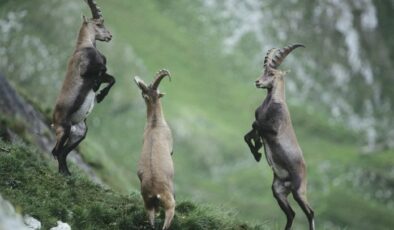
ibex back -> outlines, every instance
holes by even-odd
[[[161,106],[160,99],[165,95],[159,92],[158,87],[162,79],[166,76],[170,76],[168,71],[161,69],[158,73],[153,83],[148,86],[139,78],[135,77],[135,82],[140,89],[147,107],[147,123],[145,127],[143,145],[137,173],[141,183],[141,192],[151,225],[154,227],[155,212],[158,212],[160,203],[165,208],[165,219],[163,229],[168,229],[172,221],[175,211],[175,204],[173,184],[174,169],[172,159],[173,144],[171,131],[165,120]]]
[[[285,229],[290,229],[295,215],[288,201],[287,197],[291,193],[308,218],[310,230],[314,230],[314,213],[307,202],[306,193],[307,188],[306,167],[301,149],[298,143],[292,124],[285,97],[284,77],[286,73],[277,69],[286,56],[293,50],[298,47],[303,47],[303,45],[296,44],[280,49],[272,49],[268,51],[264,61],[264,74],[254,82],[257,88],[265,88],[268,92],[266,97],[261,106],[258,107],[255,112],[255,120],[252,125],[252,130],[246,134],[244,138],[257,162],[260,160],[262,154],[257,151],[263,146],[266,158],[274,173],[274,177],[272,187],[273,194],[277,201],[280,207],[287,216],[287,223]]]
[[[106,58],[96,48],[96,40],[109,42],[112,36],[108,30],[104,27],[104,20],[101,13],[94,0],[86,0],[92,12],[93,18],[89,19],[83,18],[83,22],[79,34],[75,50],[68,63],[66,76],[61,90],[56,102],[53,114],[53,124],[56,134],[57,142],[51,153],[57,158],[59,165],[59,172],[65,175],[69,175],[70,173],[67,166],[66,157],[85,137],[87,132],[86,118],[91,111],[96,102],[100,103],[105,97],[116,80],[110,75],[106,73]],[[109,84],[96,95],[102,83]]]

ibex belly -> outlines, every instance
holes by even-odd
[[[281,159],[283,153],[278,151],[281,151],[280,147],[276,146],[274,146],[270,147],[269,144],[265,144],[266,157],[269,165],[270,165],[276,176],[281,179],[285,179],[289,177],[289,171],[284,167],[285,165],[283,161],[279,159]]]
[[[85,99],[81,105],[78,109],[78,110],[73,113],[71,118],[73,125],[82,121],[89,115],[93,108],[95,104],[95,99],[96,95],[92,89],[87,95],[85,98]]]

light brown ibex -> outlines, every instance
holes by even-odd
[[[137,174],[141,183],[141,192],[151,225],[154,227],[155,214],[158,210],[161,203],[165,210],[165,219],[163,229],[168,229],[171,223],[175,213],[175,204],[173,182],[174,171],[172,158],[173,144],[171,131],[164,118],[160,100],[165,95],[159,92],[158,87],[162,79],[166,76],[170,77],[168,70],[160,70],[157,74],[153,83],[148,86],[138,76],[133,79],[142,92],[142,96],[147,106],[147,123],[145,127],[142,151],[138,166],[138,170]]]
[[[252,130],[246,134],[244,138],[257,162],[260,160],[262,154],[258,152],[261,147],[264,147],[266,159],[273,171],[274,177],[272,187],[273,194],[277,201],[280,207],[287,216],[286,230],[291,228],[295,213],[292,209],[287,198],[290,192],[308,218],[310,230],[314,230],[314,213],[307,201],[306,192],[307,188],[306,167],[302,152],[297,140],[292,124],[289,111],[286,103],[284,77],[286,73],[277,69],[287,55],[297,47],[305,47],[302,45],[296,44],[280,49],[270,49],[266,55],[264,62],[264,73],[256,80],[255,84],[257,88],[265,88],[268,92],[264,102],[255,110],[255,120],[252,125]]]
[[[111,33],[104,27],[104,20],[100,10],[94,0],[86,0],[92,12],[92,19],[87,19],[83,16],[83,22],[79,32],[75,50],[68,63],[66,76],[59,95],[57,99],[53,113],[53,126],[55,130],[57,142],[52,151],[52,153],[59,163],[59,172],[65,175],[70,175],[67,165],[66,158],[69,153],[85,138],[87,131],[86,119],[96,102],[99,103],[105,98],[115,81],[114,77],[106,73],[106,58],[96,49],[96,40],[109,42],[112,37]],[[99,90],[102,83],[109,84],[97,94],[95,93]]]

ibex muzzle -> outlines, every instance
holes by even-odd
[[[94,29],[95,39],[96,40],[109,42],[112,38],[112,36],[109,30],[108,31],[104,25],[104,19],[101,11],[97,4],[94,0],[85,0],[89,6],[91,10],[92,14],[92,18],[87,20],[84,16],[84,23],[85,23],[90,26]]]
[[[287,55],[297,47],[303,47],[303,45],[298,44],[279,49],[272,49],[268,51],[264,61],[264,72],[262,76],[257,79],[255,83],[257,88],[265,88],[268,92],[264,102],[255,110],[255,120],[252,125],[252,130],[247,133],[244,138],[257,162],[260,160],[262,155],[258,150],[263,146],[267,161],[274,173],[274,177],[272,185],[273,194],[279,205],[287,217],[286,230],[291,229],[292,224],[295,214],[288,201],[287,197],[291,193],[308,218],[310,230],[314,230],[314,213],[307,201],[306,194],[307,185],[306,172],[306,167],[302,152],[297,140],[291,121],[290,114],[286,103],[284,81],[284,77],[285,73],[277,69]]]
[[[104,25],[104,19],[93,19],[89,22],[92,23],[94,26],[94,28],[96,36],[95,39],[101,41],[109,42],[112,38],[112,34],[108,31]]]

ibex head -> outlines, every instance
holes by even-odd
[[[156,75],[156,77],[154,81],[149,85],[146,84],[143,80],[136,76],[134,79],[135,82],[140,89],[142,93],[142,96],[147,104],[155,103],[157,100],[165,95],[158,90],[159,85],[162,79],[167,76],[171,79],[170,74],[167,70],[160,70]]]
[[[305,47],[304,45],[300,44],[293,44],[295,45],[290,45],[281,49],[278,49],[274,48],[269,50],[266,55],[264,61],[264,71],[263,75],[258,78],[255,82],[256,87],[259,88],[272,88],[276,80],[284,75],[284,72],[281,71],[277,69],[288,54],[295,49],[299,47]]]
[[[91,30],[94,31],[95,35],[95,40],[104,41],[108,42],[111,40],[112,36],[110,32],[105,28],[104,23],[104,19],[101,11],[97,4],[94,0],[85,0],[86,4],[87,3],[90,8],[92,13],[92,18],[90,19],[85,18],[87,17],[83,17],[84,23],[84,25],[91,27]]]

